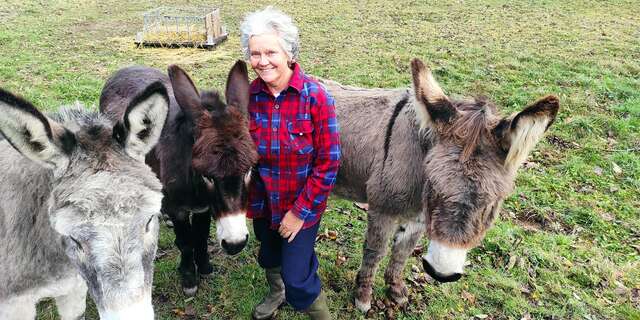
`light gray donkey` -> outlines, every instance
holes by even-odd
[[[407,291],[403,278],[403,269],[417,242],[425,231],[430,240],[428,250],[423,259],[424,270],[435,279],[444,282],[458,280],[463,272],[467,251],[478,245],[496,217],[503,200],[512,190],[517,169],[554,120],[559,107],[558,99],[553,96],[544,97],[515,115],[500,118],[494,105],[485,99],[454,100],[447,97],[434,78],[430,70],[418,59],[413,59],[411,66],[413,77],[413,89],[365,89],[343,86],[331,81],[322,80],[335,98],[338,118],[341,126],[342,162],[334,191],[337,195],[369,203],[368,224],[362,264],[356,279],[356,306],[365,313],[371,306],[373,279],[380,260],[386,255],[388,240],[394,235],[391,258],[384,276],[390,298],[401,305],[407,302]]]
[[[168,98],[166,89],[161,83],[153,83],[128,106],[124,120],[114,125],[103,115],[85,110],[80,105],[46,116],[25,100],[0,88],[0,130],[6,140],[0,139],[0,278],[0,319],[35,319],[36,303],[44,297],[54,297],[61,319],[84,319],[87,288],[97,306],[101,319],[154,319],[151,298],[153,267],[159,227],[158,220],[162,197],[160,182],[144,162],[144,156],[157,142],[168,114]]]

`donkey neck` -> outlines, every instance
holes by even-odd
[[[30,161],[9,146],[8,142],[0,141],[0,178],[3,182],[0,186],[0,239],[0,256],[4,258],[0,262],[0,300],[9,295],[18,293],[33,287],[43,285],[57,278],[63,277],[74,271],[61,246],[61,237],[50,225],[46,204],[54,184],[52,171],[41,167]],[[31,263],[25,264],[26,261],[40,261],[40,263]],[[26,194],[23,190],[30,190]]]

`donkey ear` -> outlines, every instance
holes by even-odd
[[[530,152],[543,136],[546,131],[554,121],[559,109],[559,101],[557,97],[550,95],[540,99],[514,116],[510,122],[503,120],[498,126],[500,132],[496,132],[503,146],[508,152],[505,162],[505,166],[510,170],[515,171],[527,157]]]
[[[230,71],[227,80],[225,94],[228,106],[232,106],[238,108],[245,116],[248,112],[248,108],[250,96],[249,93],[249,84],[247,67],[245,62],[239,59],[234,65]]]
[[[168,68],[168,73],[175,98],[182,110],[188,114],[194,119],[198,119],[205,110],[202,106],[200,95],[194,83],[187,73],[181,68],[176,65],[170,65]]]
[[[159,80],[150,85],[140,94],[133,99],[126,110],[123,119],[114,126],[113,133],[114,138],[123,145],[127,154],[140,161],[144,161],[145,156],[155,145],[158,141],[168,115],[169,105],[169,100],[166,88]]]
[[[76,146],[75,135],[63,126],[48,118],[39,111],[29,102],[4,90],[0,89],[0,123],[0,130],[2,134],[15,149],[28,158],[45,167],[56,170],[65,169],[69,163],[69,156]]]
[[[429,122],[449,123],[450,120],[456,116],[457,111],[434,78],[430,69],[424,65],[422,61],[416,58],[411,61],[411,67],[413,79],[414,90],[417,100],[425,109],[418,107],[416,111],[423,129],[429,126]]]

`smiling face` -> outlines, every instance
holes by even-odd
[[[250,57],[249,59],[251,66],[258,76],[275,92],[281,92],[287,85],[293,72],[289,67],[289,57],[280,44],[280,39],[278,35],[273,33],[252,36],[249,40],[249,47]]]

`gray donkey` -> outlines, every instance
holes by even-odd
[[[388,240],[394,235],[391,258],[384,276],[390,298],[401,305],[407,302],[407,291],[403,278],[403,269],[417,242],[425,231],[430,240],[428,250],[423,259],[424,270],[435,279],[443,282],[459,280],[463,271],[467,252],[480,242],[498,214],[502,202],[512,189],[517,169],[554,120],[559,107],[558,99],[553,96],[544,97],[513,116],[500,118],[494,105],[483,98],[456,100],[448,98],[435,80],[430,70],[418,58],[411,62],[413,89],[365,89],[343,86],[331,81],[323,81],[336,100],[337,114],[341,126],[342,162],[334,191],[337,195],[369,203],[368,225],[362,263],[356,281],[356,305],[363,313],[371,308],[373,279],[379,262],[386,254]]]
[[[54,297],[62,320],[84,318],[87,289],[97,306],[101,319],[153,319],[154,315],[151,300],[153,269],[159,227],[158,220],[162,199],[161,184],[149,167],[144,164],[144,156],[157,142],[168,113],[168,96],[165,86],[154,82],[128,106],[123,122],[114,125],[103,115],[85,110],[79,104],[74,108],[64,108],[57,113],[47,116],[38,111],[32,104],[0,88],[0,130],[6,139],[0,140],[0,258],[0,319],[35,319],[36,303],[44,297]]]

